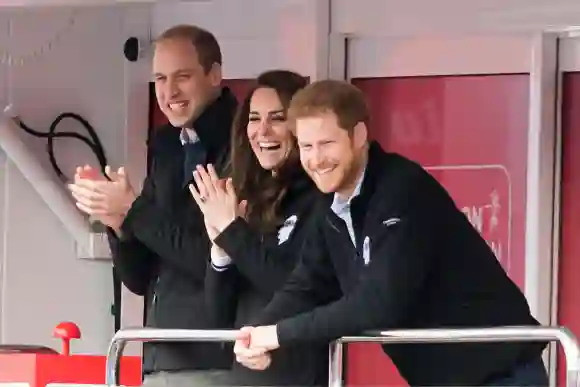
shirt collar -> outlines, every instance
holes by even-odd
[[[210,154],[217,155],[229,148],[231,128],[237,105],[237,99],[228,87],[223,87],[220,95],[216,100],[209,104],[193,122],[187,124],[187,130],[181,129],[179,144],[183,145],[182,139],[185,138],[182,133],[185,132],[187,135],[194,134],[193,139],[199,140]]]
[[[180,140],[182,145],[194,143],[196,143],[199,139],[195,130],[190,128],[182,128],[181,132],[180,133]]]
[[[365,175],[366,169],[366,165],[358,179],[357,184],[353,192],[346,202],[344,199],[340,198],[336,192],[334,195],[333,201],[331,205],[331,210],[337,215],[349,208],[352,200],[360,194],[362,186],[363,179]]]

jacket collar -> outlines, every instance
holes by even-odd
[[[230,136],[233,119],[236,111],[237,104],[237,100],[231,91],[228,87],[223,87],[220,96],[205,109],[199,117],[192,122],[192,126],[201,142],[207,149],[209,153],[216,153],[229,146]]]
[[[384,166],[382,160],[386,154],[386,153],[376,141],[370,141],[367,153],[368,151],[367,163],[363,173],[362,181],[359,182],[356,191],[356,195],[353,195],[349,200],[352,206],[355,203],[366,203],[372,196],[375,189],[376,183],[380,176],[381,170]],[[329,211],[335,197],[335,193],[328,193],[326,196],[328,203]]]
[[[348,207],[349,207],[353,199],[360,195],[362,187],[363,179],[366,174],[366,164],[362,172],[361,176],[358,177],[358,180],[354,190],[349,198],[345,200],[340,197],[338,193],[334,193],[332,203],[330,207],[332,211],[338,215],[344,211]]]
[[[355,202],[368,203],[375,191],[376,184],[379,179],[381,172],[384,167],[383,160],[386,154],[379,144],[375,141],[371,141],[369,145],[367,163],[359,195],[352,200]]]

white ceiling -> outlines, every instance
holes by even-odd
[[[206,2],[212,0],[0,0],[0,7],[31,7],[54,6],[83,6],[108,5],[115,4],[138,3],[167,3],[190,2]]]

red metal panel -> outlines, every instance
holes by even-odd
[[[580,239],[578,235],[580,228],[580,202],[577,195],[580,191],[580,72],[573,72],[563,74],[562,123],[562,137],[563,143],[561,193],[561,242],[559,262],[558,318],[558,324],[567,326],[575,335],[580,336],[580,308],[578,307],[580,298],[580,288],[578,284],[578,276],[580,272]],[[560,350],[559,359],[559,385],[564,385],[563,354]]]
[[[50,383],[105,384],[106,356],[79,355],[65,356],[57,354],[13,353],[11,354],[0,354],[0,383],[28,382],[31,387],[43,387]],[[141,358],[136,356],[123,356],[120,363],[120,374],[121,384],[125,386],[141,386]]]
[[[525,275],[524,244],[525,223],[527,139],[529,95],[529,76],[525,74],[452,76],[357,79],[352,80],[367,95],[371,110],[371,136],[388,149],[412,158],[428,168],[448,189],[456,202],[495,250],[506,271],[523,288]],[[347,383],[351,386],[406,385],[377,344],[355,344],[348,347]]]

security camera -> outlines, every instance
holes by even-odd
[[[124,55],[127,60],[131,62],[136,62],[142,49],[141,44],[139,39],[135,37],[129,37],[125,42],[123,47]]]

